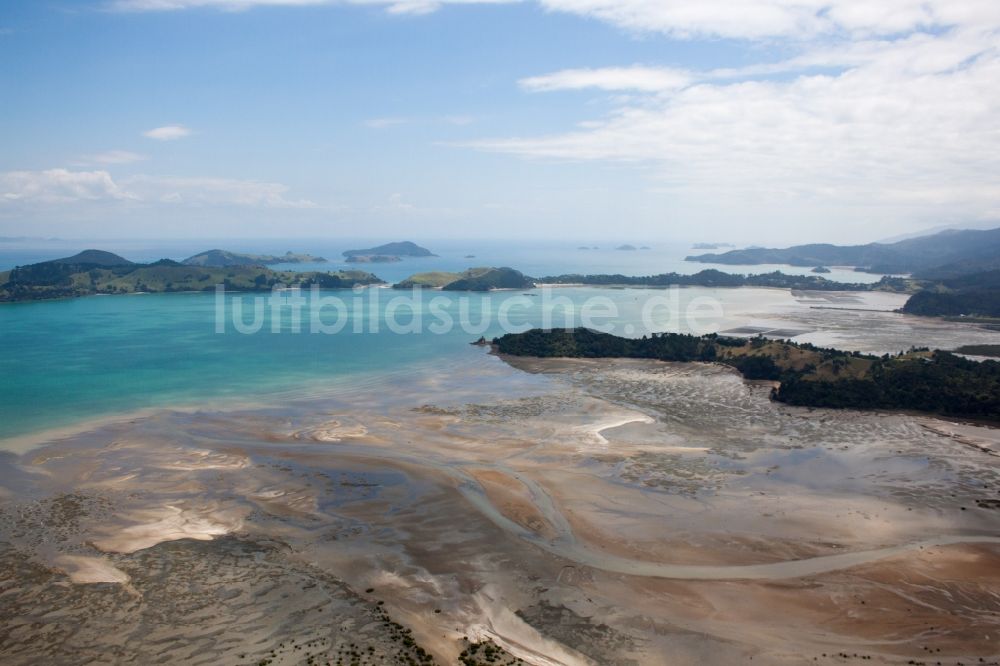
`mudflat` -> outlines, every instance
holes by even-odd
[[[470,644],[489,639],[506,651],[504,659],[539,664],[845,663],[995,662],[1000,651],[1000,430],[907,415],[799,409],[769,402],[767,390],[720,366],[630,361],[487,359],[473,375],[414,378],[395,393],[383,387],[280,406],[218,412],[157,412],[86,429],[0,461],[0,653],[5,663],[113,663],[127,660],[205,663],[453,663]]]

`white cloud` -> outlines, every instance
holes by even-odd
[[[208,205],[227,205],[274,208],[316,208],[316,204],[308,200],[287,198],[290,187],[278,183],[222,178],[191,178],[139,175],[115,181],[108,171],[71,171],[64,168],[40,171],[16,171],[0,173],[0,203],[51,204],[63,204],[87,202],[122,202],[203,206]]]
[[[191,130],[186,127],[178,125],[170,125],[151,129],[143,133],[145,137],[161,141],[171,141],[186,137],[191,134]]]
[[[919,33],[896,40],[854,41],[836,49],[825,45],[778,63],[690,74],[690,84],[680,87],[666,76],[660,85],[653,69],[615,68],[562,72],[534,78],[528,89],[555,90],[585,87],[638,91],[607,116],[552,135],[480,141],[470,145],[483,149],[539,158],[636,162],[647,164],[662,184],[659,188],[689,200],[725,197],[759,208],[763,201],[798,214],[844,205],[912,211],[925,207],[973,217],[996,215],[1000,209],[1000,41],[995,30],[954,29],[938,35]],[[786,74],[778,79],[759,76],[778,72]]]
[[[0,173],[0,202],[21,202],[60,203],[84,201],[115,200],[128,200],[134,197],[117,185],[107,171],[70,171],[62,168],[39,171],[15,171]]]
[[[636,66],[630,67],[612,67],[592,69],[568,69],[545,75],[522,79],[519,83],[525,89],[538,92],[546,92],[560,90],[578,90],[592,88],[610,91],[631,90],[650,92],[682,88],[691,82],[691,74],[679,69]]]
[[[966,26],[995,26],[1000,24],[1000,4],[992,0],[823,0],[700,0],[684,2],[665,2],[661,0],[538,0],[548,10],[567,12],[603,20],[628,29],[663,33],[684,38],[703,36],[754,39],[785,37],[798,40],[814,36],[850,33],[856,36],[871,35],[889,35],[935,27]]]
[[[675,39],[738,39],[751,47],[740,52],[757,60],[740,60],[711,71],[683,71],[663,62],[634,65],[581,61],[578,67],[524,78],[519,83],[526,92],[593,90],[622,95],[609,98],[615,111],[543,136],[499,137],[469,144],[476,148],[537,158],[635,163],[645,166],[658,179],[652,188],[665,193],[679,210],[707,210],[725,199],[734,215],[769,209],[804,219],[833,209],[861,211],[866,217],[946,214],[969,219],[1000,215],[1000,14],[1000,1],[988,0],[522,0],[549,11],[597,20],[646,37],[660,35]],[[126,10],[178,10],[197,7],[239,11],[261,5],[368,4],[395,13],[425,13],[446,5],[471,4],[477,0],[114,0],[113,7]],[[369,120],[369,127],[389,127],[403,119]]]

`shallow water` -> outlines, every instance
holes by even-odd
[[[477,357],[466,342],[504,333],[500,313],[505,311],[514,330],[543,325],[580,325],[590,322],[618,334],[639,335],[652,331],[709,332],[745,327],[798,334],[794,339],[882,354],[922,344],[949,349],[963,344],[999,342],[1000,332],[886,312],[901,305],[905,297],[888,294],[792,294],[786,290],[685,288],[672,290],[563,288],[461,295],[431,292],[418,303],[412,293],[381,289],[323,292],[322,296],[342,299],[347,309],[339,334],[310,333],[311,311],[307,306],[301,314],[301,332],[294,332],[291,307],[283,307],[275,317],[258,295],[229,295],[222,310],[223,333],[216,333],[218,303],[215,294],[159,294],[81,298],[72,300],[0,305],[0,440],[148,408],[273,402],[356,386],[390,384],[411,373],[437,378]],[[251,322],[255,303],[261,303],[261,330],[249,336],[237,332],[234,323],[234,302],[242,304],[243,322]],[[438,312],[451,319],[453,326],[435,334]],[[320,314],[323,323],[335,324],[337,315],[327,308]],[[405,332],[399,335],[388,326],[390,317]],[[869,308],[865,311],[826,308]],[[596,301],[601,309],[586,309]]]

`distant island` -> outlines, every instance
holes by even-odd
[[[886,277],[874,283],[844,283],[832,281],[815,275],[808,276],[790,275],[776,271],[771,273],[752,275],[732,274],[713,269],[707,269],[691,275],[679,274],[675,272],[644,276],[628,276],[620,274],[596,274],[592,275],[568,274],[536,278],[537,284],[564,285],[612,286],[667,287],[674,286],[696,286],[725,288],[746,287],[760,287],[826,291],[877,291],[906,292],[914,290],[914,286],[904,278]]]
[[[889,244],[877,243],[853,246],[840,246],[829,244],[814,244],[794,246],[786,249],[750,248],[717,254],[694,255],[686,257],[686,261],[732,265],[782,264],[798,266],[853,266],[866,272],[886,274],[891,273],[911,273],[918,279],[942,279],[991,270],[1000,269],[1000,228],[991,230],[948,230],[932,235],[908,239]]]
[[[210,291],[220,284],[233,291],[268,291],[276,285],[306,288],[316,285],[326,289],[348,288],[360,285],[385,284],[378,276],[362,271],[308,272],[277,271],[258,265],[240,265],[223,267],[188,265],[167,259],[148,264],[135,263],[112,253],[98,250],[86,250],[74,256],[19,267],[0,274],[0,302],[69,298],[89,295],[202,291]]]
[[[912,410],[948,416],[1000,422],[1000,361],[975,362],[945,351],[915,350],[897,355],[874,356],[757,337],[749,339],[723,337],[715,334],[702,337],[667,333],[632,339],[578,328],[574,329],[534,330],[495,338],[493,343],[498,353],[515,356],[606,358],[639,358],[681,362],[715,362],[731,366],[741,372],[746,379],[781,382],[772,391],[772,399],[793,405],[832,408]]]
[[[731,248],[736,246],[730,243],[703,243],[696,243],[692,245],[692,249],[705,250],[714,250],[718,249]]]
[[[326,263],[327,259],[307,254],[296,254],[289,251],[284,255],[263,255],[239,253],[217,249],[213,249],[197,254],[182,261],[182,265],[212,267],[247,266],[254,266],[271,265],[285,263],[291,264],[300,263]]]
[[[914,285],[904,278],[886,277],[874,283],[841,283],[817,276],[790,275],[778,272],[754,275],[729,274],[715,269],[707,269],[692,275],[679,274],[674,272],[647,276],[628,276],[620,274],[566,274],[533,278],[511,268],[480,267],[457,273],[436,271],[415,274],[393,286],[399,289],[409,289],[415,287],[438,288],[448,290],[484,291],[502,288],[525,289],[540,285],[549,285],[622,287],[626,286],[660,288],[675,286],[694,286],[724,288],[757,287],[823,291],[880,291],[903,293],[915,291]]]
[[[395,289],[430,288],[437,288],[448,291],[490,291],[496,289],[529,289],[535,286],[533,279],[514,269],[506,267],[481,267],[469,269],[460,273],[442,272],[429,272],[416,274],[394,285]]]
[[[832,272],[830,268],[823,266],[818,266],[813,268],[811,272],[817,274],[828,274]]]
[[[384,244],[377,247],[343,251],[343,255],[348,263],[385,263],[399,261],[404,257],[436,257],[436,255],[426,248],[417,245],[409,241],[403,241]]]
[[[636,251],[638,248],[633,245],[628,244],[624,244],[615,248],[616,250],[625,251]]]
[[[402,261],[402,257],[395,255],[372,254],[370,255],[351,255],[346,258],[346,263],[392,263]]]

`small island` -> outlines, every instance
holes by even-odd
[[[400,261],[405,257],[434,257],[438,256],[427,249],[409,241],[387,243],[373,248],[349,250],[342,253],[348,263],[384,263]]]
[[[628,244],[624,244],[615,248],[616,250],[623,251],[637,251],[638,248],[636,246]]]
[[[812,273],[819,274],[828,274],[832,272],[828,267],[824,266],[815,266],[811,271]]]

